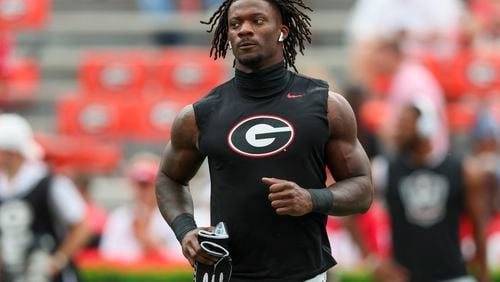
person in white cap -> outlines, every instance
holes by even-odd
[[[0,263],[1,269],[0,280],[5,282],[24,281],[46,281],[69,282],[78,281],[77,273],[74,266],[71,262],[71,257],[80,247],[84,245],[89,235],[89,229],[84,222],[85,213],[84,203],[71,181],[63,176],[55,175],[41,159],[42,151],[34,139],[31,127],[23,117],[15,114],[0,114]]]

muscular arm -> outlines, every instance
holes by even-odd
[[[328,187],[333,195],[333,201],[329,214],[339,216],[359,213],[367,211],[370,206],[373,199],[373,187],[371,179],[370,164],[365,152],[357,138],[357,131],[356,122],[353,111],[347,101],[337,93],[330,93],[328,103],[328,117],[330,128],[330,139],[327,145],[326,150],[327,165],[332,174],[336,183]]]
[[[324,189],[306,189],[312,187],[300,187],[295,183],[287,180],[265,177],[261,180],[269,186],[271,206],[276,209],[277,214],[284,215],[301,216],[313,211],[333,215],[346,215],[364,212],[370,207],[373,197],[373,190],[370,172],[370,164],[365,152],[357,139],[357,131],[355,118],[352,109],[345,99],[338,94],[330,93],[328,101],[328,116],[330,137],[326,147],[326,163],[334,178],[336,183]]]
[[[171,139],[165,150],[160,169],[157,177],[156,190],[158,205],[161,213],[169,225],[180,215],[187,213],[193,215],[193,204],[188,185],[189,180],[194,176],[202,163],[205,157],[198,151],[197,147],[198,131],[192,106],[191,105],[184,108],[179,114],[173,124],[171,132]]]
[[[170,143],[167,145],[157,178],[156,189],[157,200],[160,211],[162,215],[173,230],[181,244],[183,253],[192,265],[197,261],[207,264],[212,264],[216,261],[215,257],[210,256],[200,248],[197,238],[197,234],[198,230],[203,229],[207,230],[211,227],[200,228],[196,228],[193,217],[193,203],[191,194],[189,190],[188,183],[196,173],[201,165],[205,157],[198,149],[198,132],[193,108],[191,105],[184,108],[177,117],[172,127]]]

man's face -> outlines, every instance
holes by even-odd
[[[16,152],[8,150],[0,149],[0,170],[4,170],[9,168],[13,166],[17,159],[21,158],[20,154]]]
[[[398,121],[397,121],[395,134],[396,142],[397,146],[400,151],[407,151],[412,149],[415,144],[418,140],[417,123],[419,115],[413,107],[407,107],[401,110]]]
[[[237,67],[244,70],[246,69],[253,70],[261,69],[272,65],[278,63],[283,60],[283,52],[282,43],[277,41],[282,31],[287,38],[288,34],[288,29],[282,25],[281,15],[277,7],[265,0],[236,0],[230,7],[228,13],[228,38],[231,43],[236,60]]]

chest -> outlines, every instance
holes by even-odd
[[[283,93],[285,94],[265,99],[248,99],[236,96],[222,99],[217,106],[217,110],[210,115],[207,125],[200,139],[200,147],[209,157],[218,158],[263,158],[278,155],[296,156],[311,150],[322,150],[328,137],[328,122],[326,116],[326,97],[323,102],[317,94],[305,93]]]
[[[394,212],[405,217],[408,222],[423,227],[432,226],[442,221],[449,215],[457,215],[462,208],[462,180],[460,171],[451,166],[434,169],[411,169],[403,166],[391,168],[389,176],[389,184],[387,196],[389,206]]]

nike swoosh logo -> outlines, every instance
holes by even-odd
[[[288,93],[287,98],[293,99],[296,98],[300,98],[305,96],[305,94],[296,94]]]

